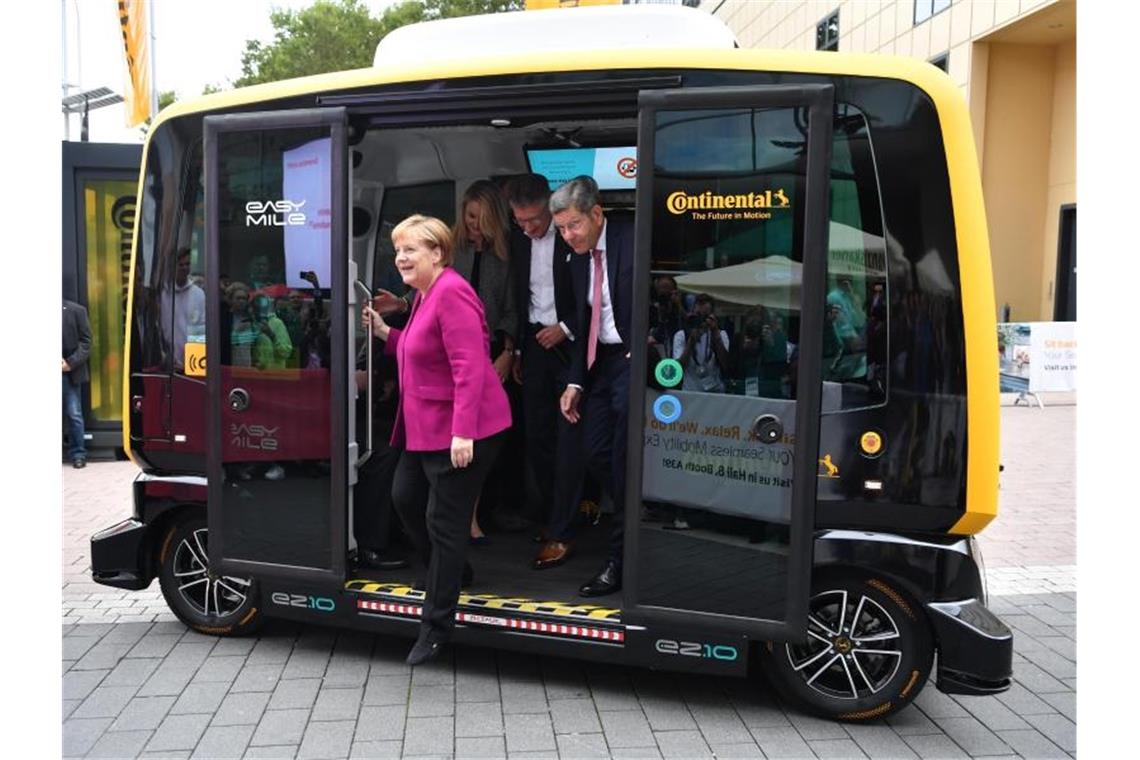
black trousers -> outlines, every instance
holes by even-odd
[[[532,509],[538,522],[547,524],[549,538],[563,542],[572,539],[581,496],[584,467],[582,452],[582,425],[571,425],[560,413],[560,398],[565,389],[568,369],[562,345],[548,351],[539,345],[532,329],[527,336],[523,357],[523,401],[528,462],[533,490]]]
[[[387,434],[381,435],[376,430],[391,431],[391,422],[386,426],[378,426],[374,433],[374,447],[373,454],[358,473],[358,479],[353,491],[353,529],[357,543],[360,547],[382,552],[387,549],[391,538],[392,494],[393,479],[402,451],[387,444]]]
[[[589,373],[589,387],[584,400],[584,413],[580,424],[585,424],[584,434],[588,469],[611,498],[615,509],[610,539],[608,558],[621,568],[623,555],[626,476],[628,403],[630,384],[630,361],[623,352],[614,351],[600,355]]]
[[[469,527],[476,500],[489,470],[494,463],[505,436],[501,433],[474,442],[473,462],[460,470],[451,465],[450,450],[418,452],[404,450],[396,470],[392,496],[398,514],[411,542],[427,566],[426,585],[420,635],[434,641],[447,641],[452,630],[469,540]]]

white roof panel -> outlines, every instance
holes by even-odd
[[[420,64],[532,52],[624,50],[633,48],[656,49],[673,47],[727,49],[737,47],[736,38],[724,23],[710,14],[684,6],[662,5],[620,5],[510,12],[444,19],[408,25],[392,31],[379,42],[374,58],[374,66]]]

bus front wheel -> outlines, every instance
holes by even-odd
[[[876,578],[823,579],[814,585],[808,613],[807,642],[803,644],[764,643],[760,657],[770,681],[783,698],[801,708],[827,719],[856,722],[878,719],[894,713],[909,704],[922,689],[931,672],[934,648],[930,627],[923,611],[892,585]]]
[[[176,521],[164,531],[159,556],[159,572],[160,586],[168,606],[183,623],[199,632],[216,635],[233,636],[253,633],[262,622],[256,582],[248,578],[217,575],[210,570],[208,550],[208,532],[205,519],[196,516]]]

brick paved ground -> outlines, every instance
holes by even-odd
[[[1015,630],[1015,687],[997,697],[948,697],[929,685],[910,709],[884,723],[847,727],[806,717],[780,706],[758,682],[649,672],[458,647],[446,661],[413,670],[403,664],[407,640],[274,622],[252,639],[218,639],[187,631],[167,610],[158,591],[121,592],[89,582],[89,534],[129,513],[130,463],[93,463],[80,472],[65,468],[63,628],[63,744],[65,757],[261,758],[472,757],[548,758],[833,757],[1064,757],[1075,754],[1075,466],[1072,454],[1076,409],[1063,397],[1046,399],[1047,409],[1003,406],[1001,519],[982,536],[994,611]]]

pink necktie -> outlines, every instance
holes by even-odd
[[[602,249],[591,249],[591,254],[593,261],[593,279],[591,317],[588,339],[587,369],[591,368],[596,358],[597,347],[600,322],[603,274],[602,263]]]

